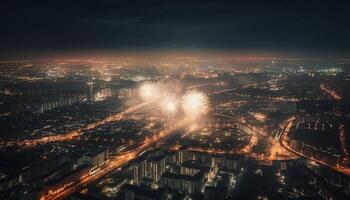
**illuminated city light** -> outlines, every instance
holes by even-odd
[[[341,96],[336,93],[337,92],[333,90],[328,88],[325,84],[321,84],[320,87],[321,90],[325,92],[337,101],[339,101],[343,98]]]
[[[195,91],[190,91],[183,96],[183,103],[182,107],[186,115],[187,116],[193,118],[197,118],[206,114],[207,114],[208,110],[208,100],[207,96],[203,93]]]
[[[260,122],[264,122],[266,119],[266,115],[265,115],[261,113],[251,113],[256,120]]]
[[[44,1],[37,6],[25,2],[13,1],[2,5],[6,22],[2,26],[6,32],[0,38],[4,45],[0,46],[0,122],[1,126],[0,147],[0,199],[29,199],[52,200],[75,199],[126,199],[130,200],[149,199],[218,200],[243,199],[268,200],[291,199],[350,199],[350,83],[350,36],[348,12],[350,4],[330,1],[281,2],[255,1],[244,3],[229,1],[201,2],[190,0],[185,2],[155,1],[119,2],[103,1],[84,3],[59,1],[53,7]],[[60,20],[62,6],[73,11]],[[85,11],[80,17],[73,10],[82,6]],[[20,34],[14,26],[22,28]],[[292,29],[299,32],[290,35]],[[297,17],[291,16],[298,10]]]

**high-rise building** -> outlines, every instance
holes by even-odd
[[[186,147],[181,147],[177,152],[177,164],[181,164],[186,161],[187,161],[189,156],[187,155],[189,154],[188,149],[184,148]]]
[[[155,158],[152,158],[150,161],[151,174],[151,178],[152,178],[154,182],[158,182],[160,178],[160,177],[165,171],[165,157],[163,156],[159,156]]]
[[[222,155],[213,155],[211,159],[211,167],[222,168],[224,167],[225,157]]]
[[[220,175],[222,179],[215,184],[210,186],[206,186],[204,192],[204,200],[223,200],[227,199],[227,196],[229,188],[229,175],[225,173]]]
[[[181,174],[185,175],[189,175],[192,176],[196,174],[201,171],[203,171],[207,173],[210,171],[210,167],[202,165],[199,165],[196,161],[192,160],[190,160],[183,163],[182,162],[181,169]]]
[[[108,148],[106,149],[102,149],[92,150],[87,154],[85,156],[85,161],[89,163],[91,165],[97,167],[99,167],[105,164],[109,157],[109,150]]]
[[[239,171],[241,168],[241,157],[237,155],[229,155],[225,157],[225,166],[224,164],[225,169],[226,169],[234,171]]]
[[[147,177],[147,159],[141,158],[140,159],[136,159],[133,164],[133,183],[135,184],[139,184],[141,179],[145,177]]]
[[[168,188],[179,191],[181,192],[190,194],[197,193],[201,192],[204,184],[206,181],[207,173],[203,171],[199,171],[198,173],[192,176],[190,175],[177,174],[173,173],[165,172],[161,177],[160,181],[160,185],[163,187]]]

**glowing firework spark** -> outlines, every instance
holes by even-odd
[[[167,97],[165,98],[164,98],[161,104],[162,111],[168,116],[174,116],[178,109],[178,104],[176,99],[175,98]]]
[[[192,92],[189,92],[183,96],[183,102],[182,107],[186,115],[192,118],[197,118],[207,113],[208,109],[208,99],[206,95],[200,92],[194,91],[190,91]]]
[[[142,100],[147,101],[156,100],[154,99],[158,98],[158,90],[155,84],[149,83],[144,83],[139,89],[139,94],[142,99]]]

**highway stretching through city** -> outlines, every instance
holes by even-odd
[[[334,99],[337,101],[340,101],[342,99],[340,95],[339,94],[338,95],[336,91],[331,89],[325,84],[321,84],[320,87],[321,90],[325,92],[329,95]]]
[[[177,129],[183,127],[189,121],[186,119],[182,120],[182,121],[175,123],[154,135],[144,140],[142,144],[134,149],[124,152],[114,157],[110,158],[108,162],[97,171],[96,173],[90,174],[90,172],[87,172],[80,177],[79,180],[74,181],[70,184],[65,187],[61,188],[57,191],[53,191],[49,194],[45,194],[45,195],[41,197],[41,200],[59,200],[63,199],[67,197],[75,192],[79,191],[85,187],[90,183],[94,181],[119,168],[138,156],[138,155],[147,150],[151,148],[158,142],[168,136]]]

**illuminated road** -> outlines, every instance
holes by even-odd
[[[62,188],[58,191],[52,191],[51,194],[47,194],[40,199],[43,200],[56,200],[63,199],[67,197],[75,192],[79,191],[93,181],[98,179],[111,172],[119,168],[131,160],[137,157],[141,153],[154,146],[158,142],[162,139],[166,137],[178,128],[182,127],[182,126],[188,121],[184,120],[177,123],[175,123],[171,126],[163,130],[149,138],[145,139],[143,143],[139,146],[134,149],[125,152],[120,155],[110,158],[109,162],[97,172],[93,174],[89,174],[89,172],[81,176],[79,180],[75,181],[71,184],[66,186],[67,187]]]
[[[295,159],[298,157],[291,153],[280,145],[277,141],[270,137],[263,128],[261,128],[245,123],[249,120],[244,119],[243,117],[239,118],[219,113],[215,113],[216,115],[233,119],[239,125],[240,129],[251,136],[248,144],[238,151],[225,151],[217,149],[210,149],[194,147],[189,147],[191,150],[204,152],[221,154],[224,153],[242,153],[248,155],[253,158],[260,160],[267,160],[290,159]],[[253,148],[257,145],[259,140],[264,140],[268,142],[272,147],[264,154],[259,155],[252,152]]]
[[[341,100],[341,96],[338,94],[337,93],[337,92],[331,89],[324,84],[321,84],[320,87],[321,90],[325,92],[337,101],[340,101]]]
[[[287,142],[288,134],[289,134],[295,118],[294,117],[290,119],[289,119],[284,129],[281,133],[278,139],[279,139],[280,144],[285,148],[291,152],[292,152],[298,155],[315,162],[321,165],[332,169],[338,172],[342,173],[346,175],[350,175],[350,168],[345,168],[340,166],[334,165],[329,164],[321,160],[316,159],[312,157],[306,155],[300,152],[296,151],[289,146]]]
[[[187,90],[197,89],[202,87],[209,86],[221,86],[224,84],[221,82],[216,82],[214,83],[206,83],[194,85],[187,88]]]
[[[112,158],[109,162],[98,171],[96,173],[92,174],[88,172],[82,175],[79,179],[79,180],[74,181],[70,184],[63,186],[57,191],[52,191],[51,193],[41,197],[41,200],[46,200],[63,199],[76,192],[84,188],[88,184],[97,179],[118,168],[130,160],[134,158],[133,154],[131,153],[126,153],[126,154]]]
[[[258,139],[255,133],[251,136],[251,137],[248,144],[243,148],[240,150],[241,152],[246,154],[252,152],[252,148],[257,145]]]
[[[232,154],[238,153],[233,151],[230,152],[222,150],[214,149],[209,149],[197,147],[188,147],[188,150],[193,151],[199,152],[203,152],[211,154],[221,154],[234,153]]]
[[[259,85],[269,83],[270,79],[269,81],[267,81],[256,83],[247,84],[239,87],[237,88],[242,88],[257,87]],[[213,93],[211,94],[215,95],[220,94],[228,92],[232,92],[238,89],[236,88],[232,88],[230,89],[221,90]]]
[[[291,159],[295,159],[298,157],[293,154],[292,154],[284,148],[283,147],[279,142],[275,140],[270,136],[268,135],[264,129],[256,127],[257,126],[248,126],[243,124],[240,126],[244,126],[245,130],[249,130],[249,132],[253,134],[252,135],[251,139],[248,145],[247,145],[240,151],[243,153],[249,154],[254,157],[258,159],[267,160],[280,160]],[[270,147],[266,153],[267,154],[260,155],[256,155],[252,153],[252,151],[253,147],[257,145],[258,141],[259,140],[263,140],[267,141],[270,146]]]
[[[348,164],[350,162],[349,157],[349,151],[347,146],[346,143],[345,131],[344,124],[341,123],[339,126],[339,139],[341,146],[341,148],[343,152],[346,157],[345,158],[345,163],[347,163]],[[334,90],[331,89],[324,84],[321,84],[320,87],[321,90],[325,92],[334,99],[334,100],[339,101],[341,100],[341,96]]]
[[[125,119],[127,114],[130,114],[150,103],[142,103],[135,106],[130,107],[127,109],[119,113],[109,116],[102,120],[89,124],[84,127],[80,129],[76,130],[63,134],[56,135],[50,136],[46,136],[41,138],[29,140],[25,140],[16,143],[20,146],[24,146],[29,147],[35,146],[39,144],[43,144],[51,142],[55,142],[71,140],[77,137],[82,134],[83,131],[87,131],[96,128],[97,126],[112,122],[119,121]]]
[[[228,153],[233,154],[242,153],[248,155],[253,158],[260,160],[276,160],[295,159],[300,157],[289,151],[282,146],[278,141],[274,140],[270,137],[261,129],[251,125],[247,125],[239,121],[238,123],[241,129],[246,133],[251,135],[251,137],[248,144],[238,151],[236,150],[226,151],[228,150],[215,149],[211,148],[195,147],[188,146],[188,150],[200,152],[204,152],[212,154],[226,154]],[[256,154],[252,152],[253,147],[257,145],[258,140],[264,140],[268,141],[271,147],[265,154],[261,155]],[[170,149],[177,150],[180,146],[174,145],[176,146],[170,147]],[[234,119],[233,117],[226,115],[215,113],[218,115],[228,117]],[[188,135],[187,131],[182,137]]]

